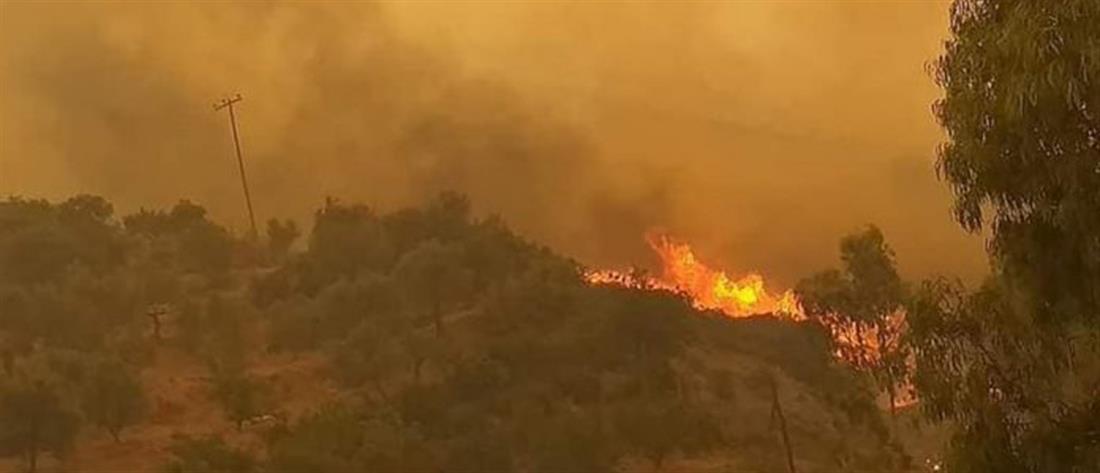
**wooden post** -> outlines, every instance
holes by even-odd
[[[234,142],[236,155],[239,167],[239,172],[246,203],[248,213],[250,221],[251,231],[250,237],[254,240],[258,237],[258,233],[252,204],[244,166],[233,104],[239,102],[243,99],[238,93],[232,97],[223,99],[214,105],[214,110],[220,110],[227,107],[230,120],[232,135]]]
[[[796,470],[793,457],[793,451],[791,446],[784,415],[779,401],[777,384],[773,375],[769,375],[769,379],[772,395],[772,412],[773,420],[778,418],[783,443],[785,448],[787,459],[789,473],[797,473]]]

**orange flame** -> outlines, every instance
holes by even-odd
[[[595,270],[585,272],[585,278],[590,284],[623,286],[643,289],[672,291],[686,295],[699,310],[717,310],[732,318],[738,318],[766,314],[795,321],[808,320],[793,290],[787,290],[775,297],[765,289],[764,279],[759,273],[751,272],[735,280],[723,271],[713,269],[698,260],[689,244],[676,241],[666,235],[650,232],[645,240],[661,259],[661,274],[656,278],[637,271]],[[860,369],[880,362],[883,348],[896,345],[905,327],[905,313],[898,312],[890,316],[881,336],[877,327],[831,324],[826,320],[821,320],[836,344],[834,357]],[[917,403],[911,386],[903,382],[898,389],[895,407],[907,407]]]
[[[770,294],[765,288],[763,277],[757,273],[750,273],[735,280],[722,271],[713,269],[699,261],[688,244],[677,242],[665,235],[652,233],[647,236],[647,242],[661,259],[662,271],[659,277],[648,277],[628,272],[609,270],[590,271],[586,275],[587,281],[594,284],[608,284],[674,291],[688,295],[695,307],[704,310],[716,310],[735,318],[767,313],[796,320],[803,320],[805,316],[793,292],[789,290],[776,297]]]

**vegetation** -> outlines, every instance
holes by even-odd
[[[1100,106],[1100,43],[1095,26],[1100,20],[1100,4],[1087,0],[1052,2],[956,0],[951,11],[951,40],[933,70],[946,94],[935,109],[950,138],[940,151],[938,169],[954,192],[956,219],[968,231],[989,230],[993,277],[974,293],[944,279],[925,283],[912,302],[909,321],[916,362],[914,378],[925,411],[932,419],[952,421],[956,426],[948,467],[952,471],[1063,472],[1094,471],[1100,463],[1100,320],[1100,177],[1095,170],[1100,159],[1098,110]]]
[[[57,455],[64,454],[71,446],[74,440],[78,419],[77,414],[66,405],[57,386],[45,380],[25,378],[7,382],[0,389],[0,453],[7,455],[18,455],[26,459],[28,471],[32,473],[36,471],[40,455],[47,452]]]
[[[48,270],[35,266],[5,273],[0,292],[5,303],[0,322],[6,367],[3,413],[17,422],[3,422],[4,452],[36,462],[38,453],[63,454],[84,422],[104,429],[114,440],[173,409],[159,394],[146,393],[146,376],[167,377],[160,358],[191,357],[205,373],[207,397],[229,428],[220,435],[180,438],[166,466],[171,471],[512,471],[609,471],[643,463],[659,468],[671,462],[701,461],[727,468],[772,469],[786,466],[782,452],[791,447],[801,471],[847,468],[903,468],[907,461],[888,435],[864,385],[830,355],[830,349],[813,325],[768,319],[737,321],[695,310],[682,296],[666,292],[588,285],[576,263],[515,236],[497,217],[475,218],[465,197],[447,192],[424,206],[380,214],[363,205],[327,201],[317,214],[304,251],[294,251],[295,225],[270,223],[266,257],[206,218],[204,209],[185,200],[167,211],[144,210],[116,221],[103,199],[82,196],[60,204],[13,199],[3,204],[0,258],[19,262],[26,232],[51,232],[60,256]],[[323,357],[320,375],[342,394],[331,403],[283,416],[283,389],[256,362],[283,355]],[[781,396],[786,420],[783,439],[768,417]],[[752,373],[774,370],[780,394]],[[22,373],[44,373],[36,385]],[[805,429],[798,425],[831,425],[831,429]],[[41,415],[26,417],[30,405]]]
[[[264,404],[262,387],[253,379],[244,373],[219,373],[214,381],[216,397],[222,404],[228,418],[236,424],[238,430],[242,430],[244,422],[263,413]]]
[[[790,376],[835,396],[812,396],[836,423],[865,433],[866,448],[854,448],[841,465],[820,449],[817,433],[801,431],[790,434],[804,445],[802,462],[809,468],[902,466],[906,459],[894,450],[868,395],[851,400],[848,390],[864,389],[831,360],[826,343],[791,343],[807,351],[747,346],[740,324],[696,311],[680,296],[666,292],[593,286],[583,282],[578,265],[517,238],[495,219],[474,220],[464,198],[446,193],[424,208],[379,215],[364,207],[329,201],[319,213],[308,250],[253,284],[254,297],[271,317],[273,350],[327,352],[337,380],[361,396],[356,403],[333,406],[287,427],[269,446],[274,471],[342,471],[371,468],[387,471],[459,470],[608,471],[627,461],[642,461],[660,468],[670,457],[720,458],[761,449],[770,453],[783,451],[778,433],[766,426],[773,395],[767,383],[747,375],[738,383],[707,352],[741,353],[761,367],[777,363]],[[761,329],[812,339],[817,332],[812,326],[786,323]],[[734,419],[755,416],[763,419],[753,434],[735,426]],[[765,455],[743,466],[764,469],[786,464]],[[336,261],[334,254],[362,255]],[[745,406],[732,405],[731,399],[745,400]]]
[[[167,463],[165,469],[166,473],[252,473],[258,471],[257,461],[244,451],[229,446],[220,438],[211,436],[199,438],[182,437],[176,439],[171,451],[173,459]]]
[[[285,261],[294,242],[302,235],[296,223],[292,220],[281,221],[277,219],[270,219],[267,224],[266,231],[268,239],[268,249],[271,257],[280,262]]]
[[[830,332],[834,347],[842,358],[858,369],[870,372],[888,394],[891,411],[895,409],[898,394],[897,390],[906,377],[906,346],[901,343],[902,324],[900,311],[905,300],[903,285],[895,266],[894,255],[878,227],[871,227],[841,239],[840,250],[844,271],[829,270],[814,275],[800,282],[795,290],[808,317],[818,322]]]
[[[178,437],[164,466],[171,472],[518,471],[609,471],[684,468],[720,471],[910,471],[916,468],[875,405],[876,390],[886,391],[893,412],[901,395],[915,394],[923,417],[950,431],[944,467],[951,472],[1086,472],[1100,467],[1100,133],[1100,37],[1100,3],[1084,0],[1057,2],[955,0],[947,51],[932,67],[945,95],[934,108],[949,137],[939,154],[938,170],[955,195],[955,217],[966,231],[988,233],[992,275],[975,290],[943,277],[908,286],[899,276],[893,252],[879,228],[871,226],[840,240],[841,266],[805,277],[795,288],[808,321],[762,315],[738,320],[695,308],[682,294],[661,290],[588,284],[581,265],[513,234],[498,217],[477,217],[465,196],[445,192],[421,206],[388,212],[329,199],[317,210],[307,238],[292,220],[269,220],[265,242],[239,239],[190,201],[117,218],[109,201],[85,194],[57,203],[13,197],[0,204],[0,455],[19,458],[32,473],[44,459],[61,462],[79,437],[122,442],[122,431],[142,429],[155,417],[171,419],[174,406],[148,384],[176,386],[168,367],[196,369],[182,377],[202,384],[189,401],[214,406],[202,437]],[[287,365],[309,376],[328,397],[309,406],[283,405],[288,387],[277,378]]]
[[[90,375],[83,393],[82,408],[89,421],[107,430],[117,442],[123,429],[141,420],[147,408],[145,394],[142,388],[140,381],[130,368],[121,363],[104,361],[95,366]]]

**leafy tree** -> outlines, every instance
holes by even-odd
[[[533,464],[532,471],[549,473],[558,472],[609,472],[613,470],[617,452],[609,445],[609,439],[601,431],[598,421],[578,414],[565,414],[542,425],[533,426],[538,440],[538,447],[533,454]]]
[[[44,200],[27,200],[14,197],[0,203],[0,281],[21,284],[48,282],[61,277],[70,266],[77,263],[98,270],[115,267],[122,263],[125,244],[115,223],[111,220],[112,208],[103,198],[81,194],[55,206]]]
[[[843,271],[833,269],[818,273],[799,282],[796,292],[808,317],[822,324],[830,333],[837,349],[843,358],[857,368],[871,373],[887,393],[893,411],[898,396],[897,388],[904,378],[906,366],[905,346],[900,341],[902,328],[900,312],[904,301],[903,285],[895,267],[894,254],[878,227],[871,226],[861,232],[846,236],[841,241],[840,248]]]
[[[304,471],[319,472],[359,471],[363,465],[359,465],[357,456],[363,445],[364,428],[361,416],[353,410],[343,406],[323,406],[320,411],[297,422],[289,428],[287,432],[272,439],[269,445],[269,458],[266,470],[275,473],[291,473]]]
[[[721,431],[714,417],[703,411],[665,399],[643,399],[619,411],[616,416],[616,423],[619,434],[630,448],[650,459],[659,470],[670,454],[675,452],[692,453],[708,450],[715,447],[721,443]]]
[[[170,473],[250,473],[259,471],[258,462],[243,450],[229,446],[219,437],[210,436],[199,438],[181,437],[176,439],[170,450],[174,458],[165,467],[165,472]]]
[[[235,423],[238,430],[243,429],[244,422],[264,413],[267,403],[266,392],[261,384],[247,374],[242,372],[216,374],[215,380],[215,395],[222,405],[228,418]]]
[[[249,307],[238,299],[214,294],[207,299],[204,309],[197,321],[186,322],[197,325],[204,356],[215,376],[226,375],[235,375],[244,371],[249,343],[246,333],[247,320]]]
[[[471,223],[471,205],[466,196],[453,192],[443,192],[422,207],[404,209],[382,217],[381,221],[395,254],[407,253],[428,240],[436,240],[446,243],[454,242],[467,239]]]
[[[472,272],[474,290],[484,291],[493,284],[520,273],[532,262],[536,248],[518,237],[510,231],[499,217],[491,216],[470,226],[463,241],[465,247],[464,263]]]
[[[5,383],[0,389],[0,454],[9,455],[21,455],[27,460],[28,468],[31,473],[36,471],[39,457],[43,453],[48,452],[58,455],[68,450],[74,440],[78,427],[78,415],[66,406],[56,386],[38,379],[23,378]]]
[[[123,429],[141,419],[147,408],[147,401],[139,378],[126,366],[121,363],[106,361],[98,364],[92,372],[84,388],[82,409],[87,419],[108,431],[117,442]]]
[[[350,386],[360,386],[367,385],[380,402],[387,403],[391,401],[390,394],[385,381],[387,376],[395,372],[404,355],[403,351],[395,341],[388,339],[367,324],[362,324],[343,343],[336,347],[332,356],[332,363],[341,381]]]
[[[951,37],[934,67],[936,80],[945,93],[934,109],[949,138],[939,151],[938,170],[955,195],[955,218],[968,232],[988,231],[994,277],[974,294],[967,294],[957,285],[934,281],[927,283],[912,305],[909,316],[917,362],[915,382],[927,413],[938,419],[951,419],[956,426],[951,457],[953,471],[1091,471],[1100,465],[1099,425],[1096,402],[1100,373],[1095,367],[1100,356],[1100,199],[1100,176],[1097,172],[1100,98],[1100,3],[1090,0],[1052,2],[955,0],[951,10]]]
[[[351,471],[404,472],[437,471],[441,469],[431,448],[415,430],[399,422],[386,411],[363,412],[344,405],[325,405],[317,412],[305,417],[289,427],[287,431],[270,439],[268,447],[269,455],[266,470],[272,473],[293,473],[305,471],[324,473],[337,473]]]
[[[355,389],[363,406],[326,409],[269,435],[267,471],[609,471],[627,456],[643,456],[659,463],[676,454],[694,458],[710,456],[729,431],[739,431],[737,440],[767,437],[767,448],[774,448],[774,439],[748,419],[767,391],[735,389],[733,375],[713,377],[714,396],[704,395],[714,369],[710,352],[729,349],[768,365],[777,365],[813,391],[797,394],[837,407],[836,426],[863,432],[869,423],[849,420],[860,407],[881,423],[864,385],[839,375],[823,336],[811,326],[773,319],[733,320],[697,312],[681,294],[584,284],[575,263],[515,237],[498,220],[472,221],[465,199],[444,197],[424,207],[377,215],[361,206],[328,203],[317,220],[325,235],[311,237],[309,251],[284,265],[278,280],[263,289],[276,345],[301,349],[323,348],[338,379]],[[808,437],[801,401],[788,414],[794,443]],[[859,456],[867,470],[878,466],[889,453],[874,452]],[[434,337],[424,322],[454,328],[452,337]],[[799,460],[814,455],[815,449],[799,449]],[[739,403],[714,399],[735,392]]]
[[[208,220],[205,208],[186,200],[182,200],[169,211],[151,211],[142,209],[137,213],[125,216],[123,222],[127,232],[153,239],[163,241],[170,245],[172,254],[175,262],[181,270],[214,276],[221,275],[232,266],[234,251],[234,242],[227,229]]]
[[[316,266],[313,276],[319,280],[312,283],[315,287],[321,287],[341,277],[350,277],[361,271],[385,269],[393,262],[393,252],[384,228],[379,219],[371,209],[363,205],[344,205],[334,199],[328,198],[324,207],[316,211],[314,226],[309,239],[308,256]]]
[[[681,352],[689,337],[688,323],[691,309],[686,300],[674,294],[623,289],[614,289],[611,294],[605,325],[599,333],[604,338],[598,345],[607,347],[610,352],[606,361],[612,366],[620,366],[632,372],[633,377],[642,383],[642,387],[647,393],[652,394],[672,385],[672,372],[669,362]]]
[[[267,223],[266,231],[268,239],[269,250],[272,256],[275,260],[280,262],[285,260],[294,242],[302,235],[296,223],[292,220],[281,221],[277,219],[270,219]]]
[[[418,308],[430,317],[437,335],[441,335],[443,330],[443,316],[469,297],[471,286],[471,274],[462,263],[462,248],[455,244],[445,244],[432,240],[422,244],[417,248],[404,255],[394,269],[394,275],[408,304]]]

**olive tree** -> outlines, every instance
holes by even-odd
[[[0,455],[20,455],[26,459],[28,470],[32,473],[36,471],[40,455],[47,452],[57,455],[67,451],[71,446],[77,432],[79,421],[77,414],[66,405],[58,389],[54,384],[42,380],[23,377],[17,381],[9,382],[0,387]]]

